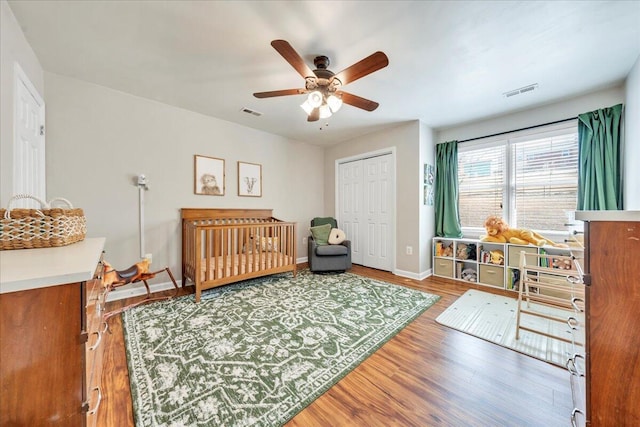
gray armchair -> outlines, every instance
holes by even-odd
[[[310,271],[315,272],[342,271],[350,269],[352,265],[351,258],[351,242],[346,240],[339,244],[329,244],[319,245],[311,234],[308,239],[308,261]],[[311,226],[313,227],[325,224],[330,224],[332,228],[337,228],[337,222],[334,218],[328,217],[326,218],[314,218],[311,222]]]

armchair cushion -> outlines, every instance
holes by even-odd
[[[310,231],[317,245],[327,245],[332,226],[328,223],[324,223],[326,224],[310,227]]]
[[[349,247],[339,244],[334,245],[328,245],[318,246],[316,249],[316,255],[321,256],[343,256],[348,254]]]

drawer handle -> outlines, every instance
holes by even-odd
[[[572,297],[571,301],[571,305],[573,306],[576,311],[580,312],[584,312],[584,308],[582,308],[577,304],[578,302],[584,305],[584,299],[577,297]]]
[[[95,407],[89,410],[88,410],[87,414],[90,415],[94,415],[98,410],[101,403],[101,397],[102,399],[101,392],[99,385],[98,387],[96,387],[91,391],[97,391],[98,395],[97,401]]]
[[[567,325],[573,330],[578,330],[578,327],[580,323],[575,317],[571,316],[567,318]]]
[[[580,277],[572,276],[567,276],[566,280],[570,283],[573,284],[580,284],[582,283],[582,279]]]
[[[577,414],[582,414],[580,415],[584,416],[584,412],[581,410],[577,408],[575,408],[572,410],[571,419],[571,423],[572,427],[576,427],[578,426],[577,421]]]
[[[583,359],[584,361],[584,357],[580,354],[574,354],[573,356],[568,359],[565,365],[570,374],[577,377],[584,377],[584,373],[580,372],[577,368],[576,361],[578,359]]]
[[[95,331],[91,333],[94,334],[96,334],[98,337],[96,341],[93,346],[89,347],[89,351],[93,351],[100,345],[102,334],[100,331]]]

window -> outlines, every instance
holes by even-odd
[[[543,232],[550,231],[566,232],[566,225],[577,205],[578,157],[577,125],[574,121],[528,131],[502,135],[498,138],[490,138],[459,144],[458,153],[459,204],[461,224],[464,231],[470,233],[483,229],[484,220],[490,215],[501,215],[511,227],[532,229]]]

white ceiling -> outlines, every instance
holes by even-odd
[[[46,71],[61,74],[305,142],[321,145],[330,145],[403,122],[418,119],[435,130],[552,102],[622,83],[640,54],[640,1],[163,1],[8,1],[28,40]],[[310,124],[299,104],[305,99],[303,95],[258,99],[251,95],[255,92],[304,87],[304,80],[269,44],[274,39],[286,39],[313,69],[313,57],[326,54],[331,59],[330,69],[336,73],[380,49],[388,55],[389,66],[344,87],[347,92],[381,103],[378,109],[370,113],[347,105],[331,118]],[[535,83],[540,86],[533,92],[507,98],[502,93]],[[243,106],[264,113],[260,118],[240,111]]]

